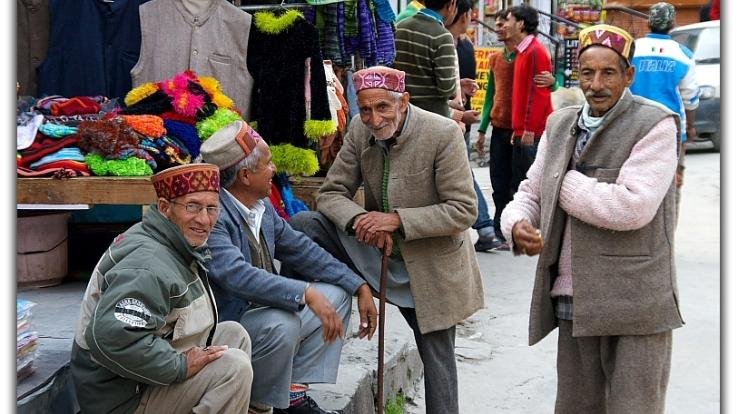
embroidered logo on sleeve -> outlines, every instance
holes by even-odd
[[[145,326],[151,317],[151,313],[141,301],[133,298],[125,298],[118,302],[115,307],[114,316],[120,321],[128,325],[141,328]]]

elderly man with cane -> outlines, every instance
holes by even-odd
[[[454,349],[456,324],[483,307],[483,285],[469,230],[476,218],[477,210],[471,172],[461,131],[451,119],[426,111],[409,103],[410,96],[405,90],[405,72],[385,67],[371,67],[354,73],[360,113],[351,122],[342,147],[317,196],[318,212],[305,212],[295,215],[291,221],[293,227],[304,232],[340,260],[346,263],[366,279],[375,291],[379,290],[379,280],[382,251],[389,254],[386,293],[387,300],[397,306],[413,331],[423,364],[427,413],[458,413],[458,388]],[[361,205],[352,200],[356,192],[363,183],[365,202]]]

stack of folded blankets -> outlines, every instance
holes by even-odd
[[[34,368],[33,363],[36,356],[37,343],[38,337],[32,326],[31,321],[32,314],[31,309],[36,303],[23,299],[17,299],[16,307],[17,315],[17,381],[21,380],[33,373]]]

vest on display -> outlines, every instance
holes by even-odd
[[[181,0],[153,0],[141,7],[141,33],[142,37],[140,58],[130,72],[135,87],[147,82],[158,82],[171,77],[187,69],[193,70],[199,76],[212,76],[220,82],[223,93],[233,99],[245,119],[250,120],[250,102],[253,80],[247,69],[246,59],[251,22],[251,15],[243,11],[224,0],[213,0],[209,7],[199,16],[194,16],[186,9]]]
[[[71,1],[51,0],[49,4],[51,23],[49,48],[46,58],[38,69],[38,96],[58,94],[66,97],[103,95],[110,98],[123,97],[131,88],[130,71],[138,59],[141,42],[141,35],[139,23],[139,6],[148,0],[116,0],[112,2],[105,2],[101,0],[77,0]]]

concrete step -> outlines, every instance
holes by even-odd
[[[57,286],[19,291],[16,296],[36,302],[31,321],[39,336],[35,372],[17,384],[17,413],[34,413],[43,412],[64,414],[77,412],[78,408],[68,367],[74,333],[79,313],[79,306],[87,284],[82,282],[68,282]],[[359,316],[354,303],[348,337],[343,349],[337,384],[313,384],[309,393],[323,408],[337,410],[343,410],[345,414],[368,414],[374,412],[374,396],[376,387],[377,350],[378,331],[371,341],[357,338]],[[397,309],[389,304],[387,308],[385,339],[385,371],[384,392],[385,398],[392,398],[399,392],[409,395],[422,374],[422,366],[412,332]]]

